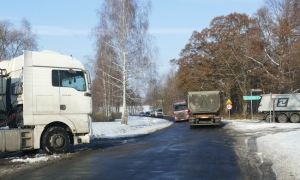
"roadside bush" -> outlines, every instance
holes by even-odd
[[[111,114],[113,115],[109,118],[108,119],[104,113],[99,113],[99,112],[97,113],[93,113],[92,116],[92,122],[111,122],[116,120],[114,119],[121,119],[121,117],[122,113],[117,113],[115,112]]]

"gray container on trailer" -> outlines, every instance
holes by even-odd
[[[194,113],[216,113],[219,111],[220,107],[220,91],[199,91],[195,92],[188,92],[188,104],[189,110],[193,112]]]
[[[276,112],[283,111],[300,111],[300,93],[294,93],[292,94],[263,94],[262,96],[258,110],[260,112],[266,112],[273,111],[273,100],[271,99],[275,99],[275,110]]]

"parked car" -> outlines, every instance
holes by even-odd
[[[140,112],[140,116],[144,116],[146,114],[144,112]]]
[[[157,108],[159,109],[154,109],[154,110],[150,112],[152,113],[150,113],[152,117],[163,117],[163,112],[162,108]]]
[[[148,110],[146,113],[145,111],[145,116],[150,116],[150,112]]]

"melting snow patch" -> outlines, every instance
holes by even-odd
[[[53,156],[48,156],[34,157],[32,158],[28,157],[25,159],[20,158],[16,159],[13,159],[12,162],[19,162],[30,163],[43,162],[48,161],[55,158],[59,158],[59,156],[55,155],[51,155]]]

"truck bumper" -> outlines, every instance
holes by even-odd
[[[76,135],[76,134],[73,136],[74,140],[74,145],[81,144],[91,143],[90,142],[90,140],[92,136],[92,121],[90,117],[91,116],[88,116],[89,128],[89,132],[88,134],[84,134]]]
[[[86,135],[82,135],[76,136],[75,134],[74,139],[74,145],[83,144],[90,143],[90,138],[91,140],[90,134],[84,134]]]
[[[221,117],[214,117],[216,118],[202,119],[190,118],[189,121],[191,126],[195,126],[208,125],[220,125],[221,123]]]

